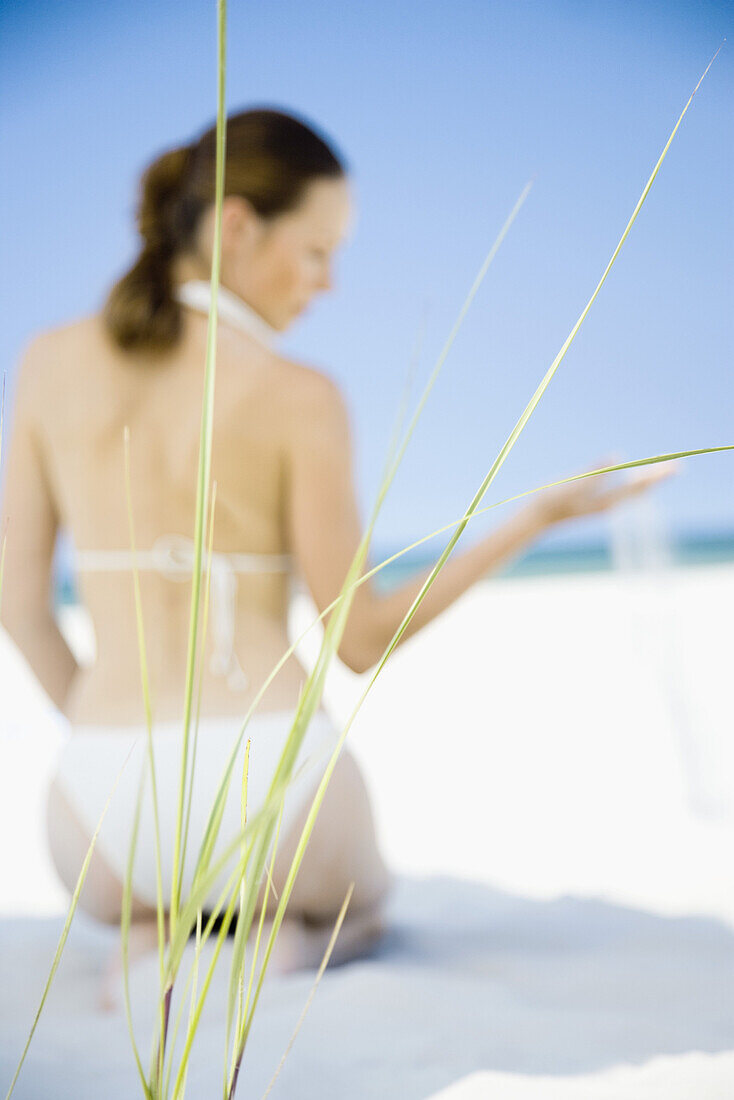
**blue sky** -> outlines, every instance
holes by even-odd
[[[729,38],[692,105],[625,249],[568,356],[498,478],[488,502],[582,469],[611,450],[628,459],[661,452],[734,443],[732,197],[732,108],[734,84],[734,10],[729,3],[664,3],[401,0],[345,5],[334,0],[229,2],[228,109],[266,104],[305,114],[330,136],[352,167],[357,213],[352,240],[336,259],[336,284],[282,340],[282,349],[332,373],[344,387],[352,409],[358,487],[364,515],[377,488],[384,454],[419,330],[425,330],[413,398],[430,371],[489,246],[527,179],[534,178],[533,190],[475,301],[432,395],[378,523],[376,542],[399,546],[460,515],[585,304],[695,83],[723,38]],[[137,251],[133,214],[139,172],[161,149],[189,139],[213,121],[216,104],[216,4],[212,3],[47,1],[11,4],[0,18],[2,241],[0,365],[11,381],[21,347],[34,332],[94,311]],[[675,532],[734,530],[734,457],[727,454],[690,459],[683,475],[655,491],[666,522]],[[549,538],[581,542],[604,536],[607,519],[577,520]],[[494,526],[502,512],[477,520],[468,541]]]

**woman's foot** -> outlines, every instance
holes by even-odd
[[[122,1005],[123,989],[123,956],[121,939],[107,960],[98,989],[97,1006],[103,1012],[117,1011]],[[157,919],[133,922],[130,926],[128,940],[128,963],[130,967],[141,957],[158,949],[158,936]]]
[[[283,920],[267,970],[282,974],[307,969],[316,970],[320,967],[333,933],[336,919],[316,922],[293,918]],[[381,937],[385,929],[384,915],[378,907],[346,915],[331,952],[328,965],[339,965],[368,954]]]

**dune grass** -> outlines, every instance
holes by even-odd
[[[127,862],[121,921],[126,1018],[143,1095],[149,1100],[177,1100],[185,1095],[188,1068],[199,1021],[230,926],[234,924],[227,1003],[222,1091],[225,1100],[233,1100],[263,981],[302,858],[343,743],[357,711],[469,522],[488,510],[536,492],[584,478],[700,454],[733,449],[725,446],[688,450],[611,465],[556,481],[480,509],[480,504],[556,372],[601,289],[633,225],[710,62],[679,117],[594,292],[460,518],[423,537],[363,574],[375,521],[424,406],[472,300],[528,192],[526,186],[488,254],[462,306],[403,437],[390,456],[365,531],[337,598],[309,626],[325,622],[321,648],[294,712],[294,720],[263,805],[250,814],[247,807],[247,745],[240,787],[241,830],[214,859],[214,855],[236,760],[248,723],[265,691],[306,632],[291,645],[269,675],[246,714],[223,774],[199,848],[190,891],[182,897],[182,878],[188,840],[201,696],[201,665],[207,620],[217,485],[210,486],[213,409],[216,362],[217,302],[221,256],[221,217],[226,149],[225,102],[226,46],[226,1],[217,4],[218,69],[215,228],[197,483],[193,570],[174,857],[168,909],[164,904],[152,720],[138,571],[133,567],[136,618],[147,735],[146,765],[141,778]],[[404,553],[450,529],[453,533],[385,650],[340,736],[323,774],[280,897],[261,959],[265,906],[261,907],[248,974],[247,951],[261,880],[271,880],[283,803],[308,725],[321,700],[326,672],[337,653],[356,588]],[[148,770],[154,809],[160,990],[148,1072],[144,1068],[133,1030],[129,991],[128,945],[131,916],[132,882],[141,806]],[[7,1098],[11,1096],[66,942],[101,823],[101,818],[80,872],[43,996]],[[127,501],[131,549],[135,549],[129,470],[130,439],[127,430],[124,438]],[[313,989],[318,984],[350,902],[348,891]],[[222,919],[208,967],[201,975],[202,953],[219,915]],[[194,959],[185,979],[181,973],[185,947],[195,935]],[[209,896],[224,870],[230,875],[213,909],[209,905]],[[175,984],[182,997],[170,1037],[172,997]],[[182,1049],[176,1061],[177,1040],[188,1003]],[[204,567],[204,527],[208,515],[208,556]],[[194,692],[198,669],[199,693],[194,714]],[[2,586],[2,559],[0,555],[0,597]]]

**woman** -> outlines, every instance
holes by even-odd
[[[131,744],[143,745],[144,716],[130,566],[122,430],[129,426],[132,500],[154,718],[165,871],[170,865],[186,665],[190,591],[191,555],[214,221],[215,131],[213,127],[191,145],[161,155],[145,172],[137,220],[144,244],[134,267],[114,286],[101,312],[35,337],[21,362],[6,484],[7,544],[1,620],[71,728],[48,799],[48,833],[53,859],[66,888],[72,890],[101,809]],[[348,411],[340,390],[328,374],[277,354],[272,342],[331,282],[331,258],[348,231],[352,201],[345,167],[327,143],[304,122],[274,110],[249,110],[228,120],[212,463],[216,483],[212,623],[204,665],[197,761],[206,788],[195,792],[189,848],[196,851],[215,784],[252,699],[287,647],[288,572],[300,572],[320,612],[336,597],[361,537],[353,480]],[[339,942],[342,959],[358,953],[378,934],[390,877],[376,845],[370,802],[353,756],[341,751],[292,893],[273,965],[286,969],[316,962],[351,881],[356,884]],[[659,479],[658,473],[613,489],[600,477],[536,496],[495,532],[449,560],[413,617],[404,639],[416,633],[480,579],[565,518],[603,510]],[[127,766],[91,860],[80,906],[99,921],[119,921],[129,822],[138,776]],[[357,589],[338,655],[351,669],[362,673],[376,663],[421,586],[421,577],[384,596],[367,583]],[[92,668],[79,668],[53,619],[48,600],[54,537],[63,524],[79,548],[79,591],[95,625],[98,658]],[[267,690],[250,724],[250,809],[264,795],[307,673],[292,655]],[[155,940],[152,822],[144,817],[133,885],[133,914],[140,946]],[[273,880],[279,895],[319,777],[311,766],[289,792]],[[301,759],[324,762],[337,733],[322,710],[308,732]],[[237,830],[239,793],[234,783],[227,821]]]

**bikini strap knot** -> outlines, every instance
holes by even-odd
[[[235,690],[246,690],[249,685],[249,678],[241,667],[234,649],[237,583],[234,565],[227,554],[213,552],[211,562],[212,624],[215,646],[210,662],[210,669],[214,674],[226,676],[229,686]],[[153,566],[166,576],[175,580],[185,580],[194,573],[195,543],[187,537],[177,534],[165,534],[156,539],[151,550]],[[202,571],[206,571],[209,553],[203,549],[201,565]]]

